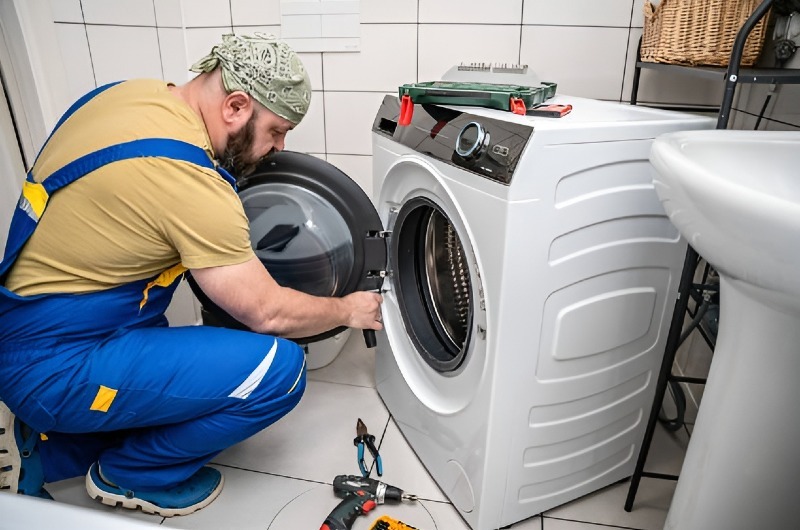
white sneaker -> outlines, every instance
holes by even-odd
[[[16,493],[52,499],[48,492],[43,488],[44,480],[40,457],[36,446],[38,434],[30,430],[25,438],[23,434],[23,425],[4,403],[0,400],[0,492]]]

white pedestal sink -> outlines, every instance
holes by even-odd
[[[672,133],[655,139],[650,158],[657,171],[654,185],[669,217],[693,248],[720,272],[720,325],[714,356],[696,423],[664,528],[686,530],[783,529],[800,528],[800,330],[800,132],[754,132],[719,130]]]

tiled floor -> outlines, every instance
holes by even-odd
[[[213,463],[223,471],[226,481],[222,495],[208,507],[190,516],[167,519],[103,506],[87,497],[82,479],[74,479],[47,486],[57,501],[105,512],[116,516],[148,521],[169,528],[221,530],[225,529],[316,530],[338,501],[332,490],[332,479],[339,474],[358,474],[354,439],[356,420],[360,417],[381,442],[385,481],[420,497],[418,504],[382,505],[365,517],[359,517],[352,530],[367,530],[378,516],[384,514],[424,530],[468,530],[467,526],[424,469],[400,433],[374,387],[374,353],[364,348],[361,333],[352,333],[342,352],[331,365],[310,372],[306,393],[297,408],[270,428],[221,454]],[[617,484],[512,526],[511,530],[600,530],[604,528],[661,529],[675,488],[675,482],[643,478],[633,511],[629,513],[622,510],[629,483]],[[653,472],[679,473],[688,438],[687,431],[669,434],[659,426],[646,469]]]

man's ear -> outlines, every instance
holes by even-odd
[[[253,113],[254,109],[253,102],[249,95],[242,91],[237,90],[230,93],[223,99],[222,116],[224,123],[234,129],[238,130],[241,126],[245,125]]]

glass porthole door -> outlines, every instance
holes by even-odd
[[[251,175],[238,181],[238,192],[250,224],[251,246],[272,277],[281,285],[317,296],[343,296],[359,290],[379,290],[383,282],[382,271],[386,270],[387,250],[380,218],[370,200],[357,183],[334,166],[313,156],[295,152],[283,151],[272,156]],[[189,282],[202,307],[204,324],[247,330],[245,325],[233,318],[205,295],[194,280],[189,276]],[[336,328],[318,335],[295,340],[305,344],[325,339],[342,332],[346,328]]]

